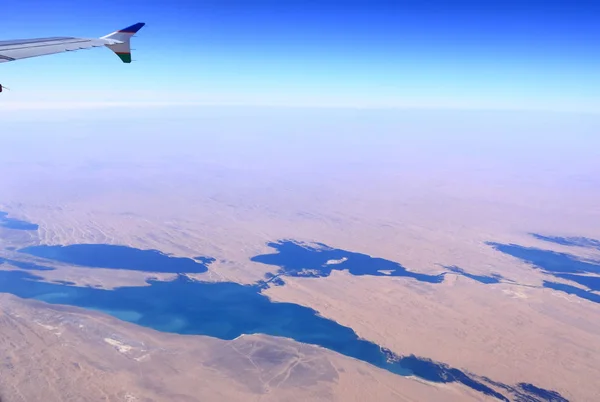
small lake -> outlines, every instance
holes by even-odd
[[[39,226],[35,224],[20,220],[8,217],[8,213],[0,211],[0,227],[15,230],[33,231],[38,230]]]
[[[286,285],[282,277],[299,277],[318,278],[327,277],[335,270],[341,271],[346,270],[351,274],[357,276],[400,277],[410,278],[422,282],[437,284],[444,282],[446,274],[453,274],[471,279],[483,284],[496,284],[506,279],[499,274],[479,275],[468,273],[464,269],[454,266],[443,266],[447,271],[434,275],[430,275],[411,271],[396,262],[359,253],[333,248],[321,243],[312,244],[306,244],[290,240],[283,240],[267,244],[274,249],[274,253],[255,256],[252,261],[279,267],[275,273],[268,272],[265,276],[265,280],[261,282],[262,287]]]
[[[173,257],[156,250],[144,250],[118,245],[92,244],[77,244],[64,246],[48,246],[44,245],[27,247],[17,251],[37,257],[64,263],[95,268],[121,269],[150,272],[167,273],[200,273],[207,272],[208,266],[214,259],[205,257],[189,258]]]
[[[591,291],[600,291],[600,262],[581,260],[574,255],[536,248],[520,246],[515,244],[504,244],[489,242],[488,245],[505,254],[510,255],[530,264],[544,273],[551,276],[564,279],[585,286],[588,290],[558,282],[546,281],[542,282],[544,287],[574,295],[596,303],[600,303],[600,296]],[[563,245],[596,248],[598,240],[580,237],[573,238],[555,237],[550,237],[535,235],[536,238]]]
[[[278,274],[295,277],[328,277],[333,270],[347,270],[351,274],[357,276],[367,275],[372,276],[381,276],[404,277],[415,279],[419,281],[431,283],[441,283],[444,279],[444,274],[430,275],[410,271],[397,262],[339,249],[335,249],[320,243],[313,245],[304,244],[290,240],[268,243],[268,246],[274,249],[276,253],[254,256],[251,261],[279,267]]]
[[[490,242],[486,243],[499,251],[517,258],[529,263],[551,274],[558,273],[585,274],[600,274],[600,263],[583,261],[572,255],[553,251],[529,247],[525,247],[514,244],[502,244]]]
[[[544,287],[570,294],[595,303],[600,303],[600,295],[574,286],[567,285],[563,283],[544,281],[543,284]]]

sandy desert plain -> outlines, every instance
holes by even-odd
[[[10,129],[0,135],[0,209],[12,218],[40,225],[35,231],[0,228],[0,258],[39,263],[43,260],[18,253],[16,249],[38,245],[106,244],[156,250],[178,257],[208,256],[215,259],[206,272],[186,275],[197,281],[255,284],[280,268],[251,259],[276,252],[268,243],[288,239],[389,260],[411,272],[434,276],[446,273],[438,283],[387,275],[356,275],[336,269],[321,277],[282,274],[283,284],[261,290],[273,302],[285,302],[314,309],[320,316],[355,331],[358,336],[402,356],[415,355],[473,375],[510,400],[537,401],[594,401],[600,399],[600,303],[544,286],[544,281],[570,285],[597,297],[600,293],[546,272],[487,243],[520,245],[565,254],[598,267],[600,247],[564,245],[531,235],[600,239],[600,146],[597,136],[600,120],[592,116],[521,115],[486,112],[434,112],[279,111],[263,110],[209,109],[192,118],[176,111],[145,119],[132,114],[109,121],[90,115],[69,121],[48,113],[42,126],[15,117],[4,125]],[[413,376],[404,377],[322,347],[304,344],[287,338],[257,334],[225,340],[207,336],[169,333],[129,323],[101,312],[2,294],[0,298],[0,346],[2,353],[0,396],[3,402],[108,400],[113,401],[329,400],[434,401],[499,400],[458,382],[435,382]],[[44,281],[98,289],[147,286],[146,280],[172,281],[177,274],[89,267],[46,261],[54,270],[27,271]],[[518,384],[530,384],[549,393],[513,393]],[[482,278],[502,278],[485,284],[459,272]],[[20,268],[7,261],[0,268],[9,272]],[[117,128],[133,135],[116,135]]]

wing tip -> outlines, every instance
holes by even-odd
[[[136,33],[146,25],[144,22],[139,22],[135,24],[123,29],[118,31],[120,33],[125,33],[134,34]]]

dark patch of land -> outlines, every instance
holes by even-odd
[[[561,245],[570,246],[574,246],[588,248],[592,248],[600,250],[600,240],[583,237],[568,237],[550,236],[546,236],[534,233],[530,234],[537,239]]]
[[[444,267],[452,272],[471,279],[484,284],[493,284],[500,283],[501,280],[505,278],[498,274],[492,274],[488,276],[471,274],[465,271],[461,268],[454,266],[448,266]]]

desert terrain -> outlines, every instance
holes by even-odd
[[[442,284],[426,284],[407,278],[357,276],[335,271],[327,278],[285,278],[285,285],[264,290],[271,300],[305,305],[399,355],[415,354],[508,384],[525,383],[556,391],[571,401],[594,401],[600,392],[594,379],[600,375],[600,305],[539,286],[546,276],[522,261],[494,250],[486,242],[512,243],[575,254],[581,258],[600,259],[598,250],[567,247],[535,239],[530,233],[600,239],[600,154],[587,142],[600,125],[593,117],[529,118],[466,114],[462,120],[442,113],[435,123],[423,116],[360,114],[340,129],[341,112],[289,112],[289,121],[272,121],[267,112],[257,111],[240,117],[249,121],[245,130],[231,120],[236,112],[208,110],[192,121],[169,115],[145,122],[145,135],[126,138],[108,134],[121,122],[93,124],[83,118],[62,134],[60,119],[52,117],[33,143],[20,137],[31,130],[24,121],[13,121],[14,134],[0,138],[2,148],[12,150],[0,161],[0,210],[40,226],[36,232],[3,237],[3,247],[95,243],[125,245],[188,257],[203,255],[217,259],[206,273],[193,275],[195,279],[253,284],[274,268],[249,261],[254,256],[273,252],[266,243],[282,239],[324,243],[329,246],[394,261],[413,271],[435,275],[454,265],[479,276],[498,273],[512,282],[485,285],[461,276],[448,275]],[[481,395],[454,384],[441,386],[396,376],[330,352],[276,338],[249,336],[231,342],[158,333],[102,315],[2,297],[2,307],[28,318],[19,321],[11,311],[4,311],[3,325],[15,332],[2,332],[4,348],[19,340],[21,348],[31,348],[58,378],[84,378],[112,401],[130,394],[140,400],[185,400],[253,397],[257,400],[348,400],[349,396],[381,400],[481,400]],[[144,285],[151,273],[82,268],[59,264],[56,270],[35,273],[50,281],[61,280],[107,288]],[[106,331],[121,331],[122,337],[99,335],[93,339],[71,328],[59,337],[34,321],[37,313],[49,315],[42,325],[60,328],[57,315],[101,324]],[[252,341],[268,350],[279,347],[291,356],[281,364],[239,371],[245,358],[231,350],[253,350]],[[550,129],[575,132],[569,140],[556,137],[514,145],[514,132],[544,132]],[[277,375],[301,355],[314,365],[275,388]],[[26,380],[27,365],[11,377],[1,376],[11,400],[35,400],[36,395],[19,395],[14,385]],[[157,351],[148,362],[135,361],[145,353],[129,343],[152,345]],[[465,134],[457,140],[433,134],[447,125]],[[83,369],[64,362],[101,360],[105,353],[111,357],[99,367],[89,362]],[[80,348],[45,348],[51,342],[82,342]],[[78,382],[58,385],[75,393],[82,392]],[[175,356],[195,356],[201,367]],[[480,131],[495,139],[491,143],[478,140]],[[162,365],[171,367],[167,378]],[[375,131],[370,138],[359,134]]]
[[[385,373],[368,365],[319,348],[300,344],[286,339],[261,336],[245,336],[232,341],[223,341],[206,337],[186,337],[162,333],[138,327],[105,315],[77,309],[21,300],[9,295],[1,295],[0,342],[3,352],[0,397],[6,402],[55,401],[184,401],[227,400],[236,401],[347,400],[418,401],[430,397],[448,400],[481,400],[479,396],[455,386],[435,386]]]

